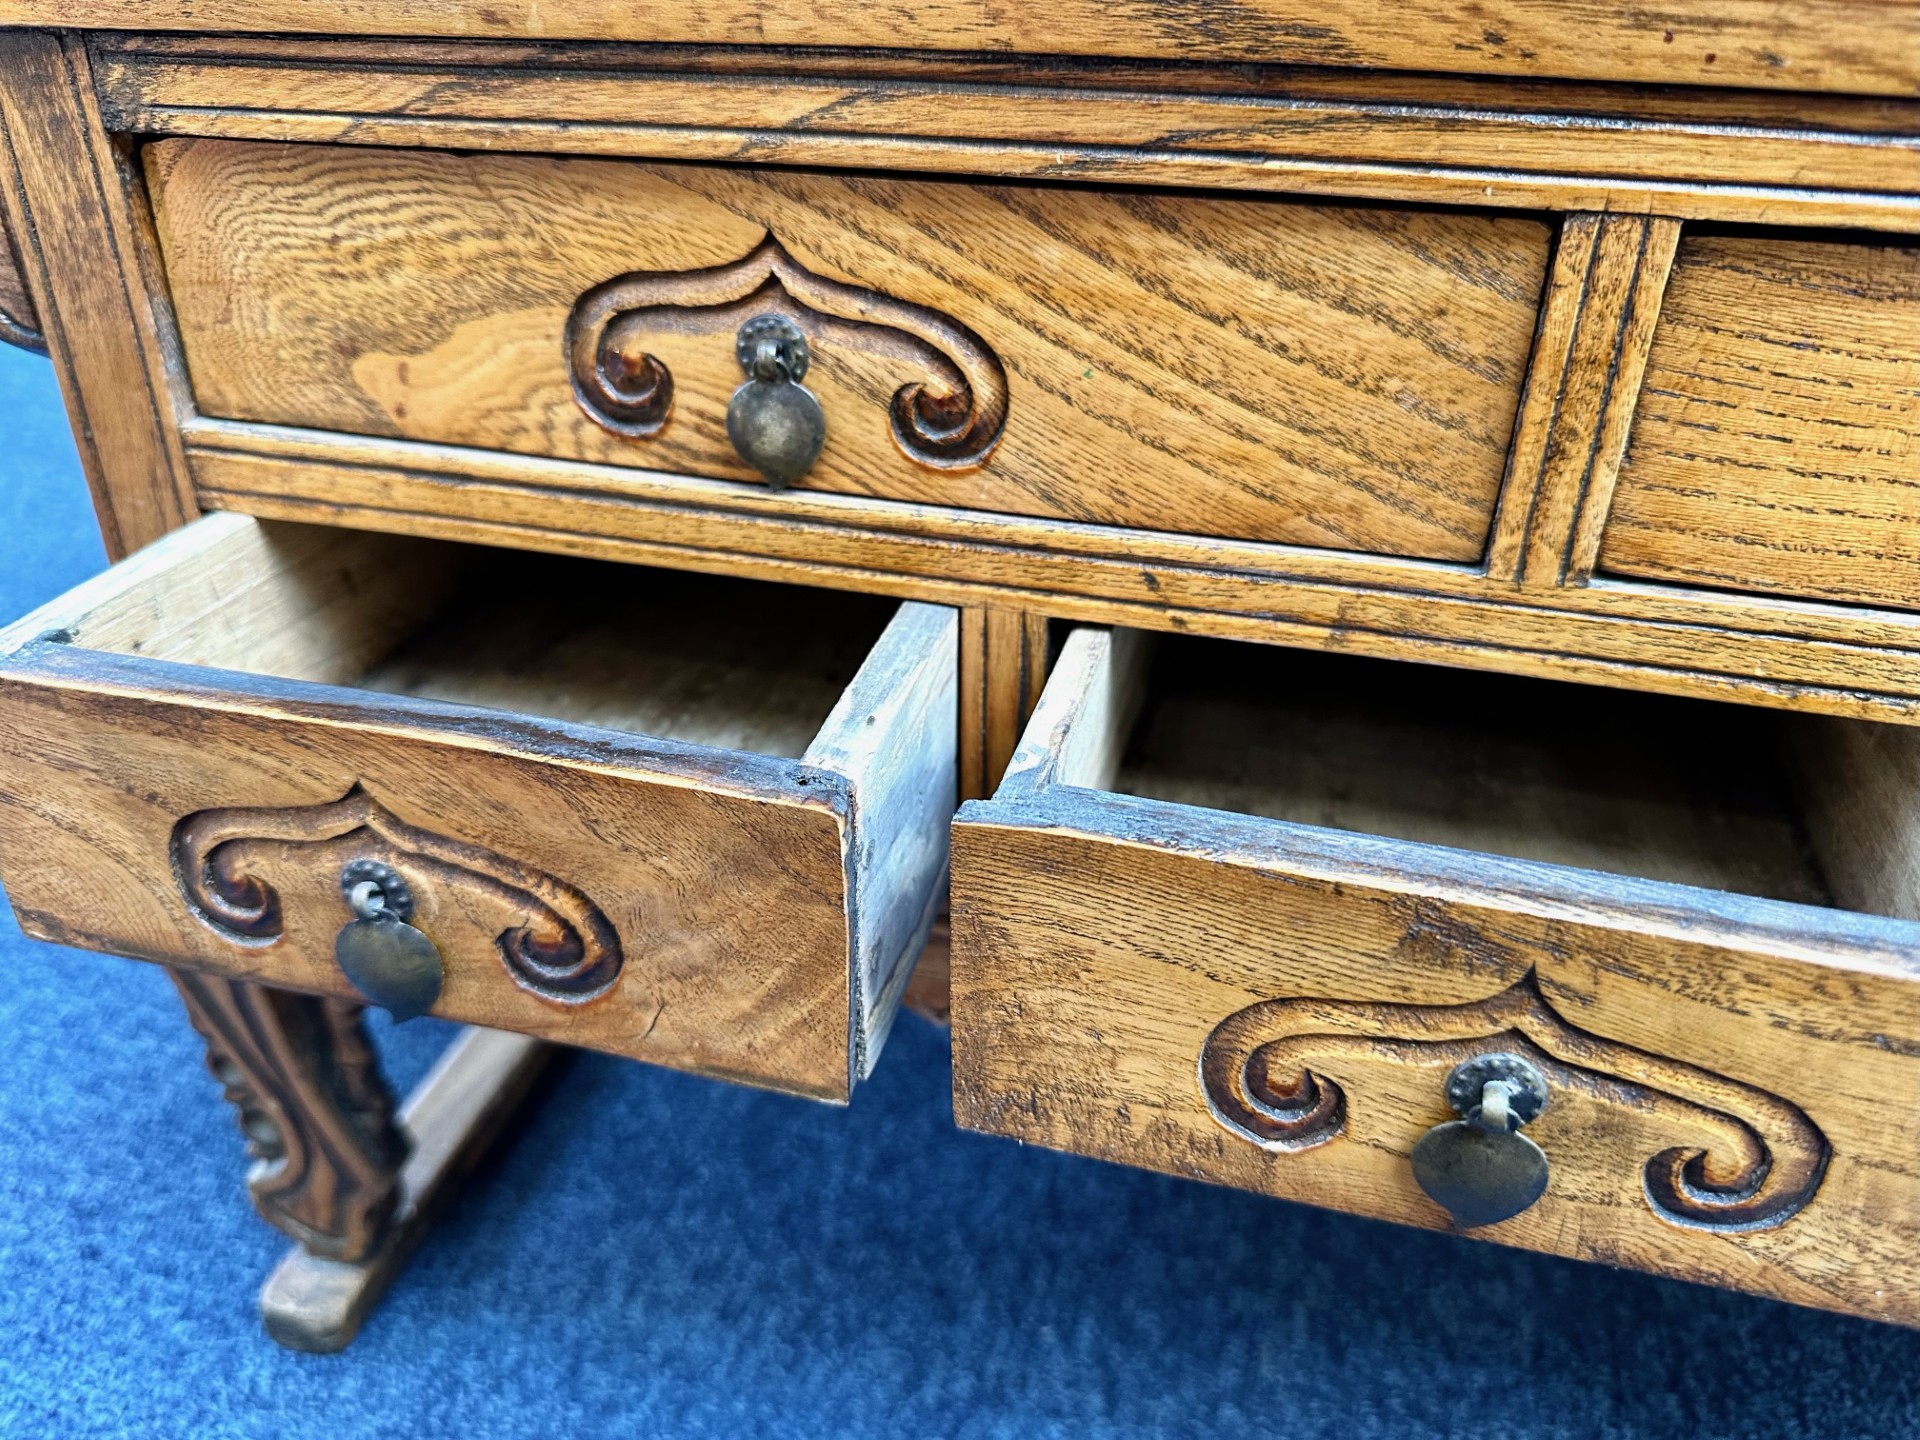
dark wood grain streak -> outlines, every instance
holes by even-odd
[[[570,317],[636,285],[705,295],[714,274],[776,245],[815,353],[807,379],[827,414],[826,449],[797,488],[1127,526],[1468,561],[1480,557],[1504,463],[1545,271],[1549,234],[1536,220],[1485,214],[1332,207],[1174,193],[925,181],[798,172],[167,139],[143,152],[198,406],[206,414],[756,481],[726,436],[725,407],[741,377],[730,326],[669,326],[660,310],[634,310],[633,361],[650,354],[673,375],[672,415],[642,436],[613,435],[581,412],[562,347]],[[965,470],[930,463],[927,444],[896,441],[901,393],[973,398],[994,449]],[[841,286],[875,296],[871,319],[912,311],[930,344],[916,357],[820,321],[817,311],[857,312]],[[655,278],[600,286],[635,270]]]
[[[1336,64],[1357,67],[1911,95],[1920,91],[1912,10],[1889,0],[1801,0],[1788,10],[1765,0],[1676,0],[1660,11],[1633,10],[1587,0],[1490,0],[1469,10],[1437,0],[1413,0],[1384,12],[1369,0],[1166,0],[1151,7],[1118,10],[1097,0],[1064,0],[1049,7],[1008,9],[979,0],[927,0],[907,8],[839,0],[719,0],[693,7],[662,0],[445,0],[427,7],[409,0],[0,0],[0,24],[113,29],[790,45],[1180,59]]]
[[[1920,107],[1908,103],[1636,91],[1630,88],[1511,85],[1318,71],[1099,66],[806,52],[723,54],[675,48],[416,47],[412,51],[302,45],[262,52],[256,42],[103,43],[103,95],[116,124],[140,131],[388,145],[448,145],[713,161],[730,159],[1222,187],[1496,205],[1667,213],[1685,217],[1912,227],[1920,224]]]
[[[1601,568],[1616,574],[1852,603],[1920,608],[1920,248],[1893,244],[1840,244],[1790,238],[1702,234],[1682,241],[1600,551]]]
[[[1680,223],[1672,218],[1575,215],[1564,221],[1498,518],[1486,561],[1488,575],[1536,591],[1586,583],[1593,567],[1656,324],[1662,293],[1680,234]]]
[[[260,1215],[317,1257],[344,1262],[362,1261],[379,1249],[400,1202],[400,1171],[410,1146],[394,1120],[394,1101],[381,1074],[357,1004],[182,972],[173,975],[192,1023],[207,1045],[207,1066],[237,1110],[252,1166],[247,1185]]]
[[[203,500],[209,507],[823,585],[1080,619],[1448,663],[1920,723],[1920,620],[1904,614],[1612,581],[1524,595],[1471,568],[1123,531],[799,491],[773,496],[758,487],[574,463],[203,421],[191,427],[191,453]]]

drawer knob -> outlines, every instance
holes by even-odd
[[[429,937],[409,923],[414,909],[410,888],[399,872],[377,861],[362,859],[349,862],[341,871],[340,887],[354,916],[338,933],[335,944],[336,961],[349,981],[372,1003],[387,1010],[396,1021],[405,1021],[428,1011],[438,998],[442,984],[443,961]]]
[[[824,443],[827,423],[818,398],[800,383],[811,361],[806,337],[791,320],[780,314],[763,314],[747,320],[736,334],[736,355],[748,378],[733,394],[727,413],[727,434],[737,453],[766,478],[773,489],[782,489],[805,475],[819,456]]]
[[[1414,1146],[1411,1156],[1414,1177],[1425,1193],[1449,1212],[1458,1227],[1473,1228],[1505,1221],[1530,1207],[1546,1190],[1549,1166],[1546,1155],[1534,1141],[1518,1132],[1546,1108],[1549,1093],[1541,1072],[1525,1058],[1507,1053],[1490,1053],[1464,1061],[1450,1072],[1445,1087],[1446,1100],[1460,1118],[1431,1128]]]

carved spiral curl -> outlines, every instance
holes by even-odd
[[[572,376],[577,398],[583,407],[601,426],[630,439],[644,439],[660,433],[669,419],[674,397],[674,381],[670,369],[651,353],[629,354],[611,332],[600,342],[594,364],[583,376],[577,369]]]

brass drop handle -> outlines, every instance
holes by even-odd
[[[763,314],[747,320],[736,334],[736,356],[748,379],[734,391],[727,412],[727,434],[737,453],[765,477],[773,489],[783,489],[806,474],[822,452],[826,431],[825,415],[817,396],[800,384],[810,364],[810,350],[803,332],[782,314]]]
[[[1520,1055],[1493,1053],[1474,1057],[1456,1066],[1446,1080],[1445,1097],[1459,1119],[1434,1126],[1415,1145],[1410,1155],[1415,1180],[1429,1197],[1446,1209],[1458,1227],[1471,1228],[1497,1223],[1524,1212],[1545,1193],[1549,1172],[1548,1158],[1534,1140],[1518,1132],[1547,1108],[1547,1083],[1538,1068]]]
[[[342,869],[339,886],[353,916],[336,935],[335,958],[346,978],[372,1003],[387,1010],[397,1022],[428,1012],[439,997],[443,976],[442,956],[427,936],[409,923],[415,910],[410,887],[398,872],[378,861],[357,858]]]

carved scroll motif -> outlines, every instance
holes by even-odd
[[[182,972],[173,973],[192,1022],[206,1043],[208,1067],[237,1111],[252,1165],[247,1184],[260,1215],[316,1256],[356,1263],[376,1251],[387,1233],[400,1198],[400,1171],[410,1147],[394,1120],[394,1100],[380,1072],[357,1005]]]
[[[1724,1232],[1762,1230],[1783,1224],[1813,1199],[1832,1153],[1826,1137],[1797,1106],[1762,1089],[1579,1030],[1556,1014],[1531,971],[1518,984],[1488,999],[1464,1005],[1403,1005],[1299,999],[1262,1002],[1230,1015],[1209,1035],[1198,1062],[1201,1090],[1216,1120],[1235,1135],[1272,1152],[1298,1152],[1331,1143],[1347,1132],[1351,1099],[1333,1074],[1361,1059],[1429,1069],[1437,1078],[1465,1059],[1488,1052],[1519,1053],[1541,1068],[1552,1091],[1571,1091],[1673,1126],[1690,1138],[1650,1156],[1641,1173],[1643,1195],[1657,1216],[1678,1226]],[[1436,1077],[1433,1088],[1437,1120],[1448,1119]]]
[[[296,882],[333,888],[347,859],[380,860],[410,879],[427,878],[456,903],[461,916],[494,916],[501,927],[493,941],[514,981],[544,1000],[565,1004],[585,1003],[606,993],[620,977],[623,958],[618,936],[604,914],[581,892],[552,876],[475,845],[443,837],[402,822],[356,785],[338,802],[300,807],[205,810],[186,816],[175,827],[171,846],[175,871],[188,904],[205,923],[239,944],[268,944],[285,932],[281,885]],[[279,886],[266,877],[273,872],[287,877]]]
[[[829,364],[836,350],[881,354],[924,372],[929,378],[901,385],[888,404],[892,437],[902,452],[917,463],[943,469],[973,468],[985,462],[1005,429],[1009,391],[1003,364],[978,334],[949,315],[812,274],[769,236],[739,261],[693,272],[635,272],[600,285],[579,298],[567,322],[566,343],[573,390],[585,413],[606,429],[630,439],[651,438],[669,423],[675,385],[671,370],[645,348],[646,336],[671,331],[732,334],[749,315],[783,313],[803,330],[820,363]]]

